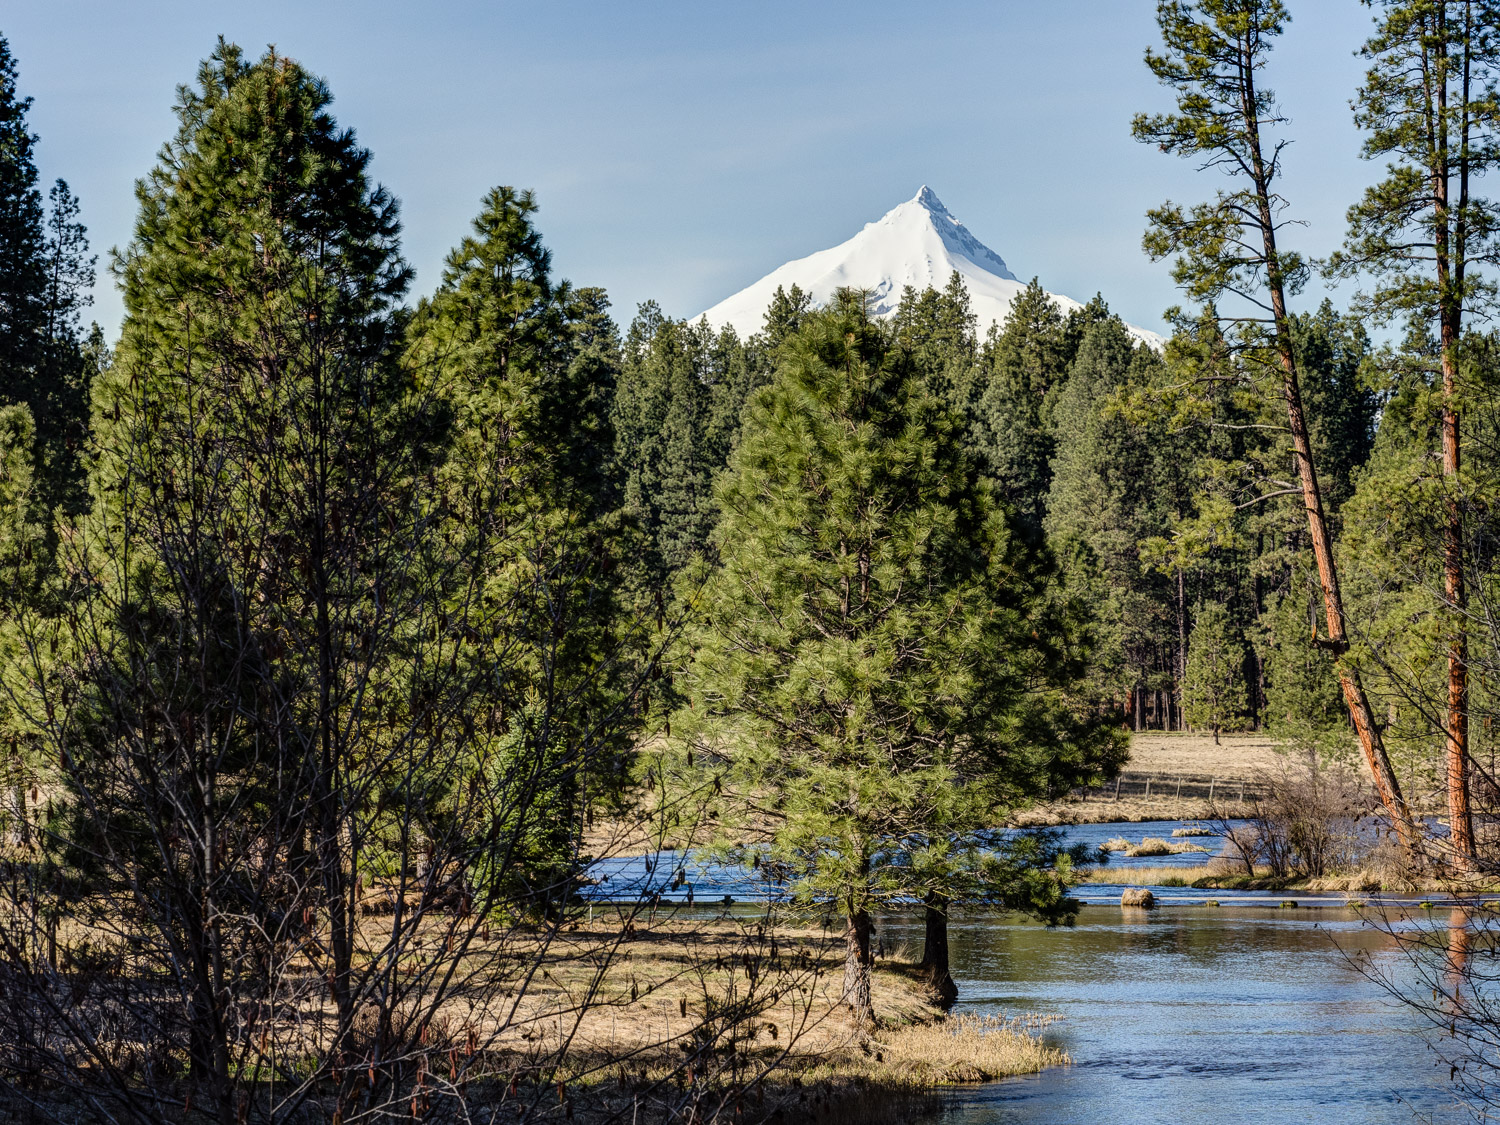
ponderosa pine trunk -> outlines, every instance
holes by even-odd
[[[846,955],[844,971],[843,998],[857,1026],[866,1027],[873,1023],[874,1017],[871,987],[871,974],[872,966],[870,946],[872,923],[869,911],[856,908],[846,915]]]
[[[1296,356],[1289,326],[1285,294],[1285,275],[1276,242],[1276,221],[1270,186],[1271,174],[1263,158],[1259,135],[1259,103],[1255,87],[1255,63],[1247,46],[1242,67],[1240,115],[1246,130],[1251,174],[1254,185],[1277,353],[1281,370],[1281,390],[1323,599],[1328,637],[1318,643],[1334,655],[1341,688],[1364,757],[1382,803],[1408,858],[1418,855],[1418,834],[1386,751],[1358,670],[1347,661],[1348,643],[1344,606],[1301,396]]]
[[[1186,730],[1187,726],[1184,707],[1187,658],[1187,636],[1185,586],[1183,569],[1179,566],[1176,573],[1177,585],[1177,614],[1178,644],[1176,656],[1175,681],[1175,688],[1172,701],[1178,721],[1176,729]]]
[[[936,1002],[943,1008],[951,1007],[957,998],[958,990],[951,976],[948,931],[947,897],[930,891],[924,901],[925,929],[923,957],[920,966],[924,971]]]
[[[1466,611],[1461,510],[1454,490],[1460,467],[1460,421],[1455,401],[1456,383],[1455,350],[1461,336],[1468,188],[1468,135],[1464,127],[1458,160],[1459,189],[1458,224],[1450,240],[1449,176],[1453,173],[1448,134],[1446,6],[1439,4],[1433,15],[1438,24],[1433,39],[1441,81],[1436,83],[1436,132],[1433,162],[1434,259],[1436,268],[1443,391],[1442,424],[1442,468],[1450,489],[1445,511],[1444,542],[1445,594],[1455,625],[1449,640],[1446,739],[1446,782],[1453,864],[1461,871],[1473,870],[1474,844],[1468,789],[1468,639],[1463,619]],[[1466,105],[1471,94],[1466,66],[1462,96]]]
[[[1448,643],[1448,666],[1446,745],[1446,781],[1452,861],[1461,872],[1473,870],[1475,850],[1467,777],[1469,752],[1468,725],[1467,632],[1463,621],[1467,600],[1463,569],[1462,521],[1457,495],[1450,495],[1446,503],[1444,538],[1445,595],[1456,623]],[[1453,352],[1458,332],[1456,309],[1452,318],[1444,314],[1442,326],[1442,367],[1444,390],[1442,421],[1443,470],[1452,488],[1460,468],[1460,439],[1458,414],[1453,403],[1455,388],[1455,367]]]

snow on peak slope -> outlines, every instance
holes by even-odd
[[[779,286],[789,290],[794,284],[810,294],[815,304],[825,304],[839,287],[855,287],[871,292],[871,309],[878,317],[893,314],[905,287],[944,289],[954,271],[959,273],[967,289],[981,338],[993,322],[1003,322],[1015,297],[1025,289],[1000,256],[983,244],[949,212],[932,190],[924,185],[912,199],[899,205],[840,245],[790,262],[701,314],[714,326],[731,325],[742,338],[762,329],[764,313]],[[1132,336],[1158,349],[1164,342],[1158,334],[1129,325]],[[1081,305],[1067,297],[1048,294],[1064,313]]]

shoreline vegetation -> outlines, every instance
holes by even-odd
[[[993,1081],[1072,1063],[1067,1054],[1044,1040],[1050,1017],[952,1017],[936,1008],[924,972],[909,950],[899,946],[877,961],[871,975],[872,996],[882,1017],[874,1027],[859,1027],[850,1017],[842,995],[843,935],[814,926],[765,927],[780,945],[780,958],[794,976],[762,993],[773,998],[751,1017],[735,1008],[746,982],[742,938],[758,925],[727,915],[716,919],[640,920],[602,980],[588,956],[570,957],[562,944],[527,994],[513,1034],[495,1045],[512,1056],[511,1069],[525,1065],[534,1042],[552,1032],[561,1062],[531,1083],[532,1090],[556,1086],[568,1119],[585,1122],[658,1120],[658,1102],[679,1102],[697,1086],[705,1113],[727,1109],[715,1103],[727,1090],[735,1120],[904,1123],[935,1111],[945,1086]],[[719,1054],[733,1059],[730,1075],[715,1075],[725,1062],[683,1066],[683,1058],[701,1050],[704,1028],[716,1011],[723,1014],[727,1038]],[[568,936],[583,951],[594,949],[616,925],[599,909],[594,924],[582,924]],[[528,1090],[523,1082],[514,1096],[524,1099]],[[592,990],[587,1006],[578,1001]]]
[[[1091,868],[1081,873],[1080,885],[1099,884],[1139,887],[1167,887],[1209,890],[1368,894],[1411,894],[1428,893],[1466,897],[1474,895],[1500,893],[1500,884],[1492,880],[1477,880],[1460,884],[1450,875],[1439,878],[1415,877],[1383,867],[1372,867],[1318,876],[1276,876],[1265,865],[1257,865],[1255,874],[1233,870],[1227,860],[1216,857],[1202,865],[1142,866],[1128,868],[1104,866]]]
[[[886,950],[871,969],[871,992],[880,1017],[874,1025],[853,1020],[843,993],[844,935],[805,920],[783,921],[771,915],[680,918],[598,903],[590,913],[522,938],[516,932],[475,942],[469,956],[484,960],[499,945],[497,976],[530,975],[528,983],[509,992],[505,1009],[476,1007],[459,994],[423,1019],[413,1060],[419,1117],[453,1085],[471,1113],[557,1116],[592,1125],[702,1120],[903,1125],[939,1110],[944,1088],[1032,1074],[1073,1061],[1043,1035],[1054,1016],[951,1016],[939,1008],[920,960],[903,944]],[[99,965],[82,963],[76,950],[102,952],[76,927],[63,935],[62,979],[99,976]],[[30,1092],[39,1111],[67,1116],[87,1091]],[[194,1121],[192,1096],[178,1097],[179,1114],[163,1103],[161,1121]],[[366,922],[377,926],[385,915],[372,910]]]

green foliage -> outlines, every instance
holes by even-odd
[[[916,368],[927,373],[932,390],[960,417],[970,418],[977,408],[980,385],[976,323],[961,276],[955,270],[942,292],[929,288],[920,293],[907,286],[891,320],[894,344]]]
[[[1336,514],[1353,493],[1356,474],[1371,455],[1380,403],[1367,378],[1366,366],[1371,357],[1371,343],[1361,318],[1351,315],[1339,315],[1326,297],[1316,312],[1289,318],[1314,454],[1324,498],[1330,513]]]
[[[1177,675],[1177,630],[1174,576],[1146,564],[1141,545],[1168,533],[1175,517],[1187,506],[1193,456],[1185,437],[1157,419],[1130,419],[1121,407],[1121,395],[1155,381],[1162,360],[1149,350],[1135,348],[1118,317],[1096,323],[1087,331],[1056,407],[1058,443],[1045,526],[1049,540],[1064,562],[1071,584],[1086,596],[1095,613],[1098,642],[1090,672],[1092,691],[1116,702],[1129,691],[1173,689]]]
[[[1243,676],[1244,650],[1225,608],[1219,604],[1209,603],[1199,607],[1190,637],[1184,687],[1184,710],[1189,724],[1212,731],[1216,741],[1221,731],[1236,729],[1248,706]]]
[[[1054,435],[1051,415],[1055,392],[1064,380],[1073,355],[1066,320],[1035,279],[1014,301],[1004,325],[986,341],[983,360],[984,387],[977,406],[976,436],[990,474],[994,477],[1000,498],[1016,512],[1024,528],[1036,535],[1043,519],[1045,496],[1050,482]]]
[[[614,460],[626,512],[637,521],[647,540],[641,584],[647,589],[658,589],[707,548],[715,516],[712,481],[725,464],[739,432],[744,404],[751,391],[764,380],[763,350],[747,348],[729,328],[715,334],[706,321],[690,324],[665,317],[653,302],[643,304],[625,339],[623,364],[611,416],[616,438]],[[772,339],[805,315],[806,304],[794,293],[767,313],[768,337]]]
[[[1268,685],[1264,729],[1296,749],[1315,752],[1324,758],[1343,759],[1354,753],[1355,743],[1349,727],[1347,710],[1330,656],[1311,642],[1321,628],[1321,604],[1313,576],[1302,571],[1295,576],[1290,590],[1278,597],[1267,612],[1266,659]]]
[[[1123,753],[1116,734],[1069,698],[1087,657],[1083,614],[1054,584],[1054,573],[1013,530],[962,448],[963,423],[865,313],[858,294],[844,294],[784,345],[773,382],[753,399],[745,431],[718,491],[722,515],[713,535],[718,559],[692,606],[691,657],[678,682],[689,703],[674,717],[669,766],[680,788],[714,790],[723,846],[745,842],[761,818],[770,821],[767,859],[786,874],[798,898],[836,900],[851,919],[896,896],[951,892],[987,869],[980,835],[1009,809],[1116,769]]]
[[[29,129],[27,118],[33,99],[17,96],[18,65],[6,40],[0,36],[0,375],[8,384],[22,379],[39,365],[42,340],[40,329],[46,318],[46,291],[44,213],[33,150],[38,138]],[[18,396],[7,387],[13,402]]]
[[[26,122],[32,99],[17,97],[18,67],[6,41],[0,36],[0,400],[27,405],[36,426],[37,501],[47,513],[60,506],[73,515],[86,505],[81,457],[87,422],[87,385],[92,369],[78,325],[78,311],[89,303],[95,260],[88,248],[77,201],[64,181],[58,179],[49,192],[50,209],[43,206],[33,149],[38,139]]]
[[[1387,174],[1348,210],[1348,234],[1343,247],[1328,259],[1329,270],[1338,276],[1375,275],[1376,285],[1360,299],[1361,310],[1380,320],[1415,315],[1429,322],[1495,296],[1495,285],[1475,271],[1480,264],[1494,264],[1500,254],[1496,223],[1500,213],[1494,202],[1476,194],[1480,178],[1500,163],[1500,92],[1500,6],[1490,0],[1380,0],[1377,30],[1360,51],[1372,63],[1353,103],[1356,123],[1366,132],[1363,156],[1387,161]]]
[[[1210,304],[1229,294],[1253,304],[1268,319],[1273,313],[1265,289],[1297,291],[1308,275],[1307,263],[1298,255],[1282,251],[1263,239],[1263,227],[1276,224],[1285,201],[1272,186],[1280,174],[1280,155],[1285,142],[1270,142],[1270,127],[1284,123],[1272,91],[1257,81],[1273,41],[1290,19],[1281,0],[1160,0],[1156,13],[1166,52],[1147,51],[1146,64],[1161,83],[1175,91],[1176,113],[1136,115],[1131,126],[1136,139],[1228,174],[1238,186],[1218,192],[1212,201],[1185,207],[1170,202],[1149,212],[1150,226],[1142,244],[1153,261],[1175,256],[1173,278],[1193,300]]]
[[[623,706],[628,662],[620,660],[619,610],[610,574],[623,574],[613,492],[602,452],[612,444],[608,411],[618,364],[618,347],[602,293],[552,283],[549,255],[532,220],[537,208],[532,194],[502,187],[487,193],[471,234],[450,254],[441,284],[432,298],[422,302],[408,329],[408,360],[440,396],[450,435],[435,489],[468,537],[453,547],[457,558],[482,557],[497,525],[505,529],[505,549],[494,566],[456,596],[507,608],[507,629],[464,647],[464,658],[485,675],[485,707],[498,717],[499,745],[486,748],[493,787],[523,777],[534,799],[510,803],[527,814],[502,832],[510,853],[506,876],[518,885],[559,889],[576,863],[582,823],[595,803],[617,797],[625,770],[579,776],[576,752],[603,715]],[[623,758],[628,727],[612,729],[609,752]]]

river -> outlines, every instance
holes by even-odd
[[[1394,1002],[1345,955],[1366,948],[1378,966],[1401,974],[1408,964],[1388,938],[1347,909],[1289,909],[1236,903],[1232,906],[1170,905],[1149,913],[1110,906],[1086,906],[1074,928],[1049,929],[1016,916],[977,914],[955,917],[951,930],[953,969],[960,991],[959,1011],[988,1014],[1043,1013],[1061,1018],[1044,1033],[1072,1056],[1075,1064],[1036,1076],[956,1090],[942,1125],[1143,1125],[1147,1123],[1444,1122],[1470,1120],[1453,1106],[1451,1093],[1421,1037],[1417,1018]],[[885,937],[921,947],[919,919],[906,915],[885,920]]]
[[[1150,1125],[1186,1122],[1238,1123],[1349,1122],[1364,1125],[1467,1121],[1425,1041],[1419,1017],[1397,1003],[1350,958],[1363,950],[1377,969],[1409,982],[1411,964],[1390,937],[1333,896],[1296,896],[1298,907],[1280,908],[1284,896],[1157,887],[1161,908],[1149,912],[1119,908],[1119,884],[1084,884],[1074,893],[1086,903],[1075,926],[1050,929],[1024,917],[988,911],[957,912],[950,927],[953,973],[960,988],[959,1012],[1011,1015],[1037,1013],[1058,1018],[1044,1033],[1072,1056],[1073,1065],[1036,1076],[953,1090],[940,1125]],[[598,897],[635,897],[645,890],[682,902],[691,891],[704,906],[726,895],[740,902],[769,894],[750,871],[684,864],[681,885],[674,877],[681,858],[665,852],[649,863],[639,858],[598,867]],[[1113,835],[1170,837],[1178,822],[1077,826],[1068,839],[1096,845]],[[900,942],[921,949],[921,915],[913,910],[882,917],[883,943]],[[1133,861],[1116,856],[1110,867],[1192,865],[1208,858],[1199,853]]]

